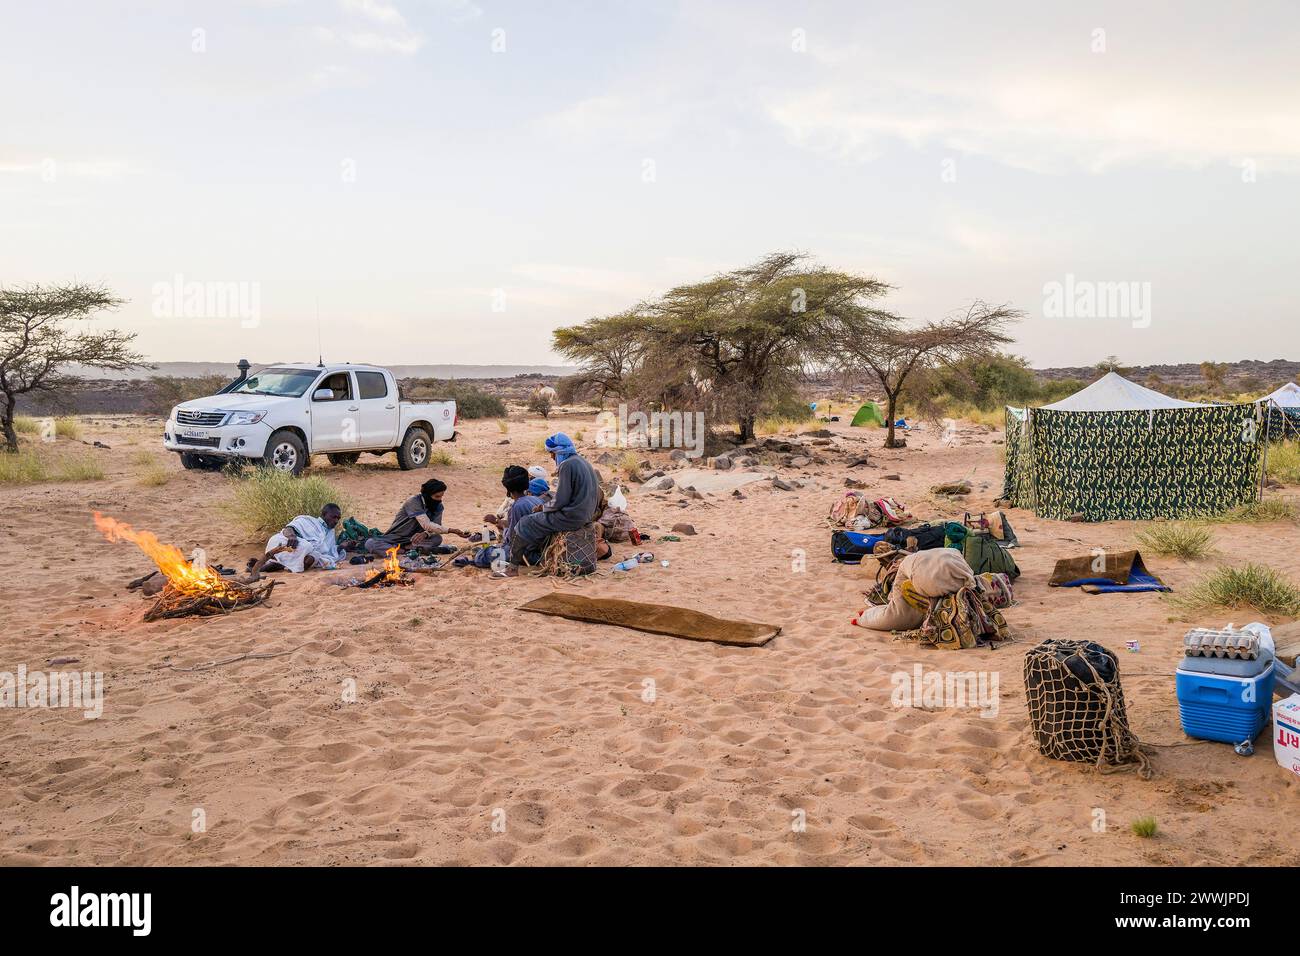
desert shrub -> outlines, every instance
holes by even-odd
[[[1207,517],[1201,520],[1213,523],[1259,523],[1284,520],[1293,520],[1297,517],[1295,507],[1288,501],[1278,498],[1266,498],[1257,502],[1252,502],[1235,507],[1219,514]]]
[[[1158,824],[1154,817],[1148,816],[1136,819],[1131,824],[1131,830],[1137,836],[1144,839],[1154,837],[1158,830]]]
[[[968,421],[978,424],[1001,428],[1005,423],[1005,412],[1002,406],[992,409],[985,409],[969,404],[959,404],[943,409],[943,417]]]
[[[50,481],[57,482],[70,482],[100,480],[106,477],[98,461],[88,455],[42,457],[32,450],[23,450],[16,453],[0,453],[0,483],[24,484]]]
[[[55,433],[58,438],[77,439],[81,437],[81,427],[80,423],[77,419],[70,417],[58,417],[55,423]]]
[[[497,419],[496,423],[499,431],[502,435],[508,433],[509,429],[509,422],[505,419]]]
[[[52,480],[60,482],[68,482],[102,480],[105,476],[102,468],[98,461],[88,455],[63,458],[55,463],[52,472]]]
[[[430,451],[428,460],[430,466],[435,466],[446,467],[454,464],[455,460],[449,451],[443,448],[436,447]]]
[[[1212,534],[1208,528],[1195,524],[1176,522],[1161,522],[1138,530],[1135,536],[1142,550],[1160,555],[1188,559],[1204,557],[1210,550],[1213,542]]]
[[[223,508],[233,521],[251,535],[272,534],[300,514],[318,515],[326,503],[337,503],[347,515],[348,505],[337,488],[324,477],[312,475],[297,477],[283,471],[267,468],[252,468],[231,479],[233,495]]]
[[[1232,610],[1250,608],[1266,614],[1290,617],[1300,616],[1300,589],[1274,569],[1256,563],[1249,563],[1240,567],[1221,566],[1185,591],[1170,598],[1170,603],[1184,611]]]
[[[529,396],[526,406],[528,411],[542,416],[547,421],[554,407],[554,399],[550,393],[540,389]]]
[[[618,463],[618,467],[628,476],[636,475],[639,470],[641,458],[635,452],[627,451],[620,456]]]
[[[167,468],[164,460],[160,456],[143,449],[133,453],[132,460],[138,469],[137,481],[141,486],[150,487],[157,487],[165,484],[171,479],[173,472]]]
[[[21,450],[15,453],[0,453],[0,483],[25,484],[45,481],[49,480],[49,474],[43,461],[31,450]]]
[[[782,432],[796,430],[806,424],[806,419],[796,419],[779,416],[770,416],[759,419],[756,423],[755,428],[756,435],[763,436],[778,434]]]
[[[1268,477],[1283,483],[1300,484],[1300,441],[1293,440],[1270,445],[1267,454],[1267,469]]]
[[[416,378],[403,380],[401,387],[402,397],[414,401],[435,401],[454,400],[457,404],[458,415],[461,419],[504,418],[508,411],[500,398],[464,381]]]
[[[30,416],[15,416],[13,423],[15,431],[20,434],[39,434],[40,428],[40,423],[37,418]]]

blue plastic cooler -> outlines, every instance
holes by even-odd
[[[1274,663],[1271,655],[1254,660],[1199,657],[1184,657],[1176,672],[1176,688],[1182,729],[1190,737],[1234,744],[1253,739],[1270,723],[1274,676]]]

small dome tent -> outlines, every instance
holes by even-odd
[[[861,406],[851,421],[851,426],[861,427],[870,425],[885,426],[885,419],[878,405],[874,402],[869,401]]]

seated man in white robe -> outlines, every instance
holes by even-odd
[[[313,568],[334,569],[344,557],[337,540],[335,529],[341,518],[341,510],[338,505],[330,503],[324,507],[319,518],[306,515],[298,516],[268,540],[265,555],[252,561],[250,571],[255,572],[285,570],[296,574]]]

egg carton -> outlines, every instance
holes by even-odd
[[[1259,654],[1259,635],[1233,629],[1192,629],[1184,637],[1185,657],[1198,657],[1249,660],[1256,660]]]

